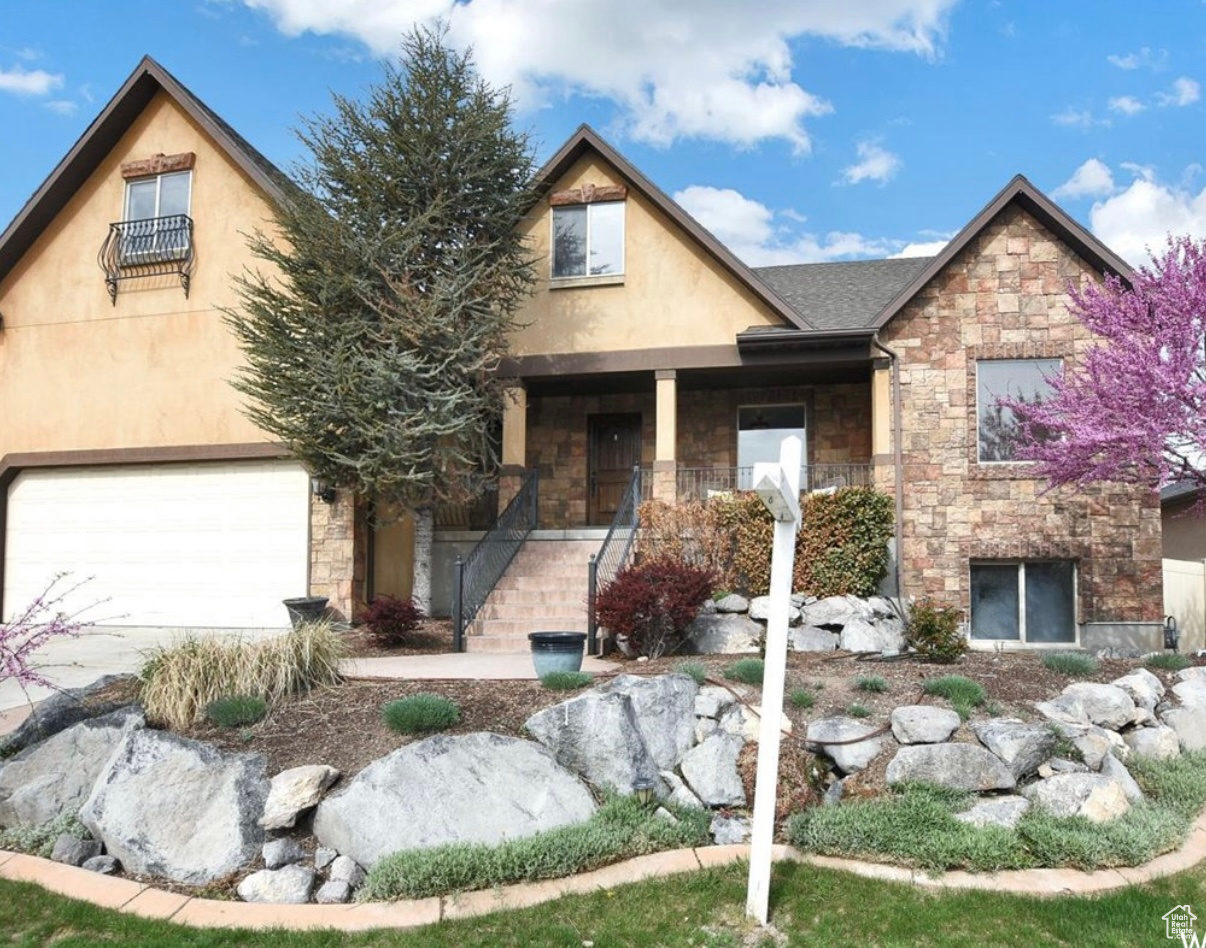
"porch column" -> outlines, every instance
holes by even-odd
[[[502,423],[501,467],[499,481],[499,497],[498,506],[500,513],[520,489],[526,464],[527,395],[525,382],[520,380],[508,385],[504,393],[504,407]]]
[[[677,502],[677,464],[676,455],[677,433],[677,382],[675,370],[657,370],[655,374],[656,390],[656,446],[653,476],[652,495],[654,499],[672,504]]]
[[[875,360],[872,367],[871,392],[873,482],[880,489],[892,492],[893,465],[891,390],[891,374],[890,361],[885,358]]]

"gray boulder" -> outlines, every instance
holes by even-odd
[[[80,868],[88,860],[101,855],[102,851],[102,844],[98,841],[89,839],[83,840],[68,834],[63,834],[56,839],[52,851],[51,857],[53,861]]]
[[[1135,704],[1130,695],[1123,689],[1114,685],[1078,682],[1066,687],[1063,693],[1072,697],[1079,701],[1089,722],[1099,726],[1116,730],[1132,722],[1136,709]]]
[[[1182,750],[1186,752],[1206,750],[1206,708],[1173,708],[1163,713],[1163,722],[1176,732]]]
[[[1130,809],[1131,804],[1122,785],[1118,780],[1099,774],[1059,774],[1028,786],[1023,793],[1035,803],[1042,806],[1054,815],[1060,817],[1081,816],[1095,823],[1107,822],[1121,816]]]
[[[290,769],[279,773],[271,779],[265,810],[259,824],[265,829],[273,830],[293,827],[299,815],[318,804],[326,791],[340,776],[340,772],[334,768],[323,765],[307,765]]]
[[[880,728],[845,716],[833,716],[808,723],[805,739],[805,747],[810,751],[827,755],[844,775],[864,770],[884,748],[885,740],[883,736],[868,737]]]
[[[588,820],[595,810],[594,800],[582,782],[556,762],[551,753],[534,743],[487,732],[456,736],[436,736],[403,747],[366,767],[342,789],[328,795],[315,810],[313,829],[319,844],[336,850],[365,867],[372,867],[382,856],[395,851],[462,842],[497,843]],[[626,695],[608,695],[609,700],[628,702]]]
[[[698,616],[688,627],[682,650],[688,654],[722,654],[755,653],[760,652],[760,642],[765,633],[765,627],[742,614],[734,613],[718,613]]]
[[[1050,726],[1054,732],[1070,741],[1081,756],[1086,765],[1092,770],[1099,770],[1105,756],[1113,753],[1121,759],[1129,756],[1130,752],[1119,734],[1114,731],[1087,724],[1075,725],[1053,722]]]
[[[765,622],[769,619],[771,596],[761,596],[751,599],[749,607],[749,619]],[[801,610],[789,601],[788,608],[788,618],[789,624],[795,624],[801,620]]]
[[[345,882],[334,880],[328,880],[320,886],[314,896],[314,902],[318,904],[340,904],[350,902],[352,895],[352,888]]]
[[[103,676],[85,687],[60,691],[35,706],[32,712],[13,733],[0,737],[0,756],[10,756],[38,742],[43,741],[83,721],[105,716],[129,705],[128,701],[104,700],[98,697],[99,693],[120,682],[136,683],[136,677],[128,674]]]
[[[1049,701],[1035,703],[1035,709],[1047,719],[1059,724],[1065,724],[1087,726],[1091,723],[1084,707],[1080,699],[1074,695],[1065,693]]]
[[[1137,668],[1126,675],[1114,680],[1111,684],[1122,689],[1128,693],[1136,705],[1150,711],[1155,708],[1165,693],[1165,688],[1160,679],[1145,668]]]
[[[1178,671],[1175,677],[1180,682],[1197,681],[1206,682],[1206,666],[1193,666]]]
[[[838,629],[860,613],[846,596],[834,596],[817,600],[802,607],[802,622],[808,625]]]
[[[703,804],[697,796],[690,790],[679,776],[671,771],[664,771],[660,775],[663,782],[668,789],[665,799],[674,804],[700,809],[704,808]]]
[[[85,802],[97,779],[127,733],[144,727],[145,721],[140,709],[129,707],[75,724],[24,750],[0,766],[0,826],[31,827],[51,822],[64,814],[75,814]]]
[[[1051,758],[1038,766],[1036,773],[1041,778],[1046,778],[1059,773],[1089,773],[1092,769],[1082,762],[1063,758]]]
[[[737,761],[744,743],[739,737],[718,733],[694,748],[684,757],[681,766],[682,774],[687,784],[704,805],[711,807],[732,806],[745,806],[746,798],[744,788],[737,769]]]
[[[802,652],[826,652],[836,650],[841,637],[835,632],[813,626],[801,626],[788,630],[788,646],[790,650]]]
[[[1126,767],[1111,754],[1106,757],[1101,766],[1101,775],[1118,782],[1128,800],[1134,803],[1144,799],[1143,792]]]
[[[902,746],[887,768],[886,780],[891,785],[909,782],[924,782],[959,790],[979,792],[1002,789],[1009,790],[1016,786],[1016,779],[1000,759],[981,746],[961,743]]]
[[[742,817],[726,817],[719,814],[713,817],[710,826],[710,832],[716,845],[726,845],[741,844],[749,841],[750,823],[749,819]]]
[[[1004,762],[1015,778],[1020,779],[1031,774],[1052,755],[1056,742],[1056,734],[1046,726],[1028,724],[1018,719],[997,718],[973,725],[973,730],[980,742],[990,751]]]
[[[299,863],[306,858],[306,853],[302,846],[295,840],[291,838],[281,838],[268,841],[262,846],[262,856],[267,869],[278,869],[288,865]]]
[[[1134,755],[1159,760],[1166,760],[1180,756],[1181,751],[1178,734],[1173,728],[1165,726],[1138,728],[1124,734],[1123,739]]]
[[[1172,690],[1177,699],[1183,706],[1191,708],[1206,708],[1206,678],[1192,677],[1194,678],[1183,679],[1173,686]],[[1197,670],[1195,669],[1187,669],[1186,671]]]
[[[859,653],[871,652],[891,654],[896,654],[904,650],[903,628],[897,620],[870,621],[859,617],[854,617],[843,626],[840,638],[840,647],[844,650]]]
[[[645,746],[659,769],[673,769],[694,744],[695,714],[695,700],[699,693],[699,687],[690,676],[678,674],[644,677],[625,675],[618,676],[602,688],[603,692],[625,695],[630,699],[636,726]]]
[[[108,855],[98,855],[90,858],[84,861],[80,868],[104,875],[113,875],[121,869],[120,863],[115,857]]]
[[[316,848],[313,859],[313,863],[316,870],[321,870],[325,869],[332,864],[339,854],[333,848],[320,846]]]
[[[204,884],[242,868],[257,857],[264,838],[259,824],[268,790],[264,758],[258,755],[221,753],[212,746],[159,731],[140,729],[127,734],[101,773],[79,816],[82,822],[129,871],[190,884]]]
[[[237,893],[244,902],[283,904],[305,904],[309,902],[316,876],[312,869],[296,865],[290,865],[283,868],[274,870],[268,869],[253,873],[240,882],[237,888]]]
[[[731,593],[715,601],[715,607],[717,612],[722,613],[744,613],[748,612],[750,604],[747,598],[735,593]]]
[[[893,735],[900,744],[917,744],[940,743],[948,740],[961,724],[961,720],[956,712],[947,709],[924,705],[911,705],[896,708],[891,713],[890,718]]]
[[[1030,801],[1024,797],[1012,795],[1003,795],[979,800],[968,810],[955,814],[956,820],[981,828],[988,827],[1015,828],[1022,817],[1029,809],[1031,805]]]
[[[329,879],[345,883],[354,889],[359,887],[365,880],[366,874],[363,868],[352,859],[346,856],[340,856],[332,863],[328,875]]]

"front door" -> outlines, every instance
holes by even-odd
[[[640,461],[641,431],[641,415],[637,413],[592,415],[588,419],[589,454],[588,458],[587,513],[588,525],[609,525],[613,519],[632,476],[633,468]]]

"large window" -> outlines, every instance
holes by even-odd
[[[122,252],[123,258],[131,262],[151,260],[168,260],[181,256],[188,249],[190,234],[188,219],[191,197],[191,170],[138,178],[127,182],[123,231]]]
[[[622,275],[624,271],[625,203],[621,201],[554,207],[552,215],[553,227],[553,248],[552,275],[554,279],[594,276]]]
[[[982,360],[977,363],[978,457],[979,462],[1008,462],[1016,460],[1016,454],[1021,438],[1021,431],[1013,411],[1000,403],[1004,399],[1014,399],[1029,403],[1041,402],[1050,392],[1049,379],[1058,376],[1063,367],[1060,359],[1029,359],[1024,360]]]
[[[782,404],[778,405],[748,406],[738,408],[738,437],[737,450],[739,474],[737,486],[741,489],[752,489],[753,465],[760,462],[779,462],[782,441],[792,435],[800,438],[804,449],[802,453],[802,468],[807,457],[806,447],[805,406],[801,404]],[[805,482],[801,476],[801,486]]]
[[[1037,644],[1074,643],[1076,639],[1075,600],[1075,564],[1070,561],[1025,561],[1019,562],[972,563],[971,568],[971,639],[985,641],[1010,641]]]

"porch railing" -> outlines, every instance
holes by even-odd
[[[464,632],[484,603],[537,523],[539,478],[536,468],[526,471],[519,491],[499,516],[495,524],[477,543],[467,557],[457,556],[453,566],[452,613],[454,651],[464,651]]]
[[[597,650],[598,632],[596,605],[598,591],[610,583],[629,561],[632,555],[639,524],[638,516],[642,493],[642,473],[639,466],[634,466],[632,476],[604,540],[597,554],[591,556],[588,566],[588,654],[595,654]]]
[[[677,472],[676,492],[679,501],[706,499],[718,493],[753,489],[753,467],[733,467],[729,468],[679,468]],[[828,488],[851,486],[871,486],[873,482],[873,466],[866,463],[808,464],[801,472],[801,491],[805,492]]]

